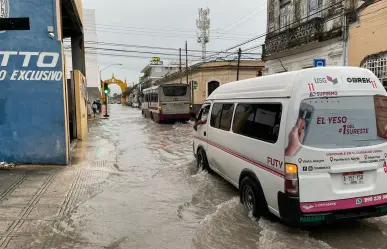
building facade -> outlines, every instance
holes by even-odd
[[[267,34],[263,53],[267,74],[272,74],[309,68],[314,66],[314,59],[325,59],[327,66],[333,66],[346,65],[347,52],[346,33],[346,10],[351,8],[350,0],[268,0],[268,11]]]
[[[220,85],[236,81],[237,73],[237,61],[222,61],[220,62],[206,62],[197,64],[189,67],[188,70],[188,82],[191,86],[192,91],[191,101],[193,105],[193,113],[197,113],[205,99]],[[258,72],[264,70],[264,64],[262,61],[252,60],[241,60],[240,65],[239,80],[247,79],[256,77]],[[185,73],[175,72],[155,82],[155,84],[182,83],[187,85],[187,74]]]
[[[6,30],[0,32],[0,80],[2,84],[2,90],[0,94],[0,135],[1,139],[0,148],[0,161],[20,163],[68,164],[70,156],[70,145],[69,98],[69,92],[66,77],[63,37],[70,37],[74,45],[72,49],[75,80],[73,102],[78,101],[78,107],[82,105],[80,97],[82,84],[85,73],[83,61],[84,56],[83,47],[83,34],[81,4],[80,0],[5,0],[0,2],[0,18],[10,18],[29,17],[29,28],[24,30]]]
[[[387,89],[387,18],[387,0],[377,0],[375,1],[358,1],[356,5],[357,8],[353,20],[349,26],[348,53],[348,66],[364,67],[372,71],[380,80]]]
[[[147,88],[153,86],[156,81],[164,77],[164,76],[169,74],[178,70],[178,66],[176,65],[166,65],[160,64],[156,65],[152,65],[153,61],[151,61],[150,64],[145,67],[141,72],[143,75],[140,79],[140,81],[142,88]]]
[[[87,83],[87,87],[97,87],[101,90],[100,79],[100,71],[98,45],[98,36],[96,30],[96,19],[95,10],[89,9],[83,9],[83,24],[84,28],[85,50],[85,61],[87,76],[86,75]],[[70,79],[72,68],[71,49],[67,48],[65,51],[67,61],[68,61],[66,68],[67,68],[67,75]]]

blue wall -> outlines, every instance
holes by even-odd
[[[66,143],[64,109],[62,58],[61,42],[57,40],[56,19],[56,8],[54,0],[9,0],[9,17],[30,17],[31,31],[7,31],[0,34],[0,161],[23,163],[66,164]],[[54,27],[55,35],[54,40],[48,37],[48,26]],[[15,55],[11,54],[7,64],[5,52],[19,53]],[[36,52],[40,55],[33,54],[27,56],[23,52]]]

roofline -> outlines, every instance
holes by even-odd
[[[155,81],[157,82],[166,80],[175,79],[180,77],[186,75],[186,72],[194,72],[198,70],[199,68],[204,70],[208,70],[219,69],[219,68],[223,69],[228,69],[237,68],[237,65],[230,64],[228,65],[222,65],[216,66],[216,65],[208,67],[202,67],[203,65],[211,63],[220,62],[238,62],[235,60],[226,60],[224,61],[219,61],[201,62],[193,65],[187,68],[189,69],[186,70],[188,71],[181,72],[178,71],[171,74],[163,77],[159,80]],[[242,65],[240,65],[240,69],[242,70],[253,69],[260,69],[258,68],[264,69],[265,65],[260,66],[258,65],[255,66],[251,65],[246,66]],[[243,60],[252,62],[253,61],[258,61],[256,60]],[[262,62],[264,61],[260,60],[258,60]]]
[[[150,65],[148,63],[148,65],[144,67],[141,71],[141,73],[145,73],[146,69],[147,71],[149,67],[150,69]]]
[[[150,89],[156,89],[163,86],[177,86],[181,85],[185,86],[189,86],[188,84],[182,83],[163,83],[165,84],[156,85],[142,90],[144,91]]]

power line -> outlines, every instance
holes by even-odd
[[[98,25],[91,27],[93,25],[87,26],[89,25],[83,25],[86,27],[85,30],[90,31],[110,30],[119,31],[125,31],[137,33],[152,34],[163,34],[181,36],[192,36],[196,34],[191,31],[187,31],[185,32],[172,30],[168,31],[164,31],[155,29],[143,30],[137,30],[132,28],[118,27],[102,27]],[[226,36],[231,39],[233,38],[235,39],[246,38],[249,36],[245,34],[233,34],[233,36]],[[219,32],[215,31],[214,31],[215,34]]]
[[[169,31],[177,33],[187,33],[196,34],[196,32],[194,29],[190,30],[186,29],[169,29],[161,27],[159,28],[140,27],[136,26],[126,26],[110,24],[96,24],[92,23],[89,25],[91,25],[103,28],[109,28],[114,27],[112,28],[132,29],[145,30],[164,31]],[[215,29],[211,30],[211,32],[218,33],[222,30],[227,28],[232,24],[228,25],[222,29]],[[247,36],[250,34],[244,33],[234,33],[233,34],[239,36],[237,35],[243,36]],[[87,26],[86,22],[83,26]],[[238,17],[235,21],[239,20],[239,18]],[[260,8],[259,6],[256,10]]]
[[[115,49],[107,48],[103,48],[97,47],[99,48],[91,47],[84,47],[87,49],[100,50],[105,51],[120,52],[131,53],[148,54],[166,55],[174,55],[178,56],[178,54],[170,53],[166,53],[154,51],[141,51],[129,50]],[[201,56],[195,55],[188,55],[191,57],[201,58]]]
[[[132,58],[136,58],[149,59],[149,57],[145,56],[136,55],[132,55],[128,54],[129,55],[121,54],[105,53],[101,53],[94,51],[85,51],[85,54],[97,54],[101,56],[118,57]],[[231,55],[227,55],[227,56],[219,58],[216,60],[212,60],[206,62],[215,62],[218,60],[224,60]],[[178,56],[174,57],[166,57],[163,59],[171,60],[175,60],[179,58]],[[195,61],[191,60],[191,64],[199,61]]]
[[[242,22],[237,25],[233,27],[230,26],[229,28],[232,28],[226,31],[223,31],[226,33],[222,33],[224,34],[228,33],[236,29],[241,27],[250,21],[258,17],[258,14],[263,13],[261,12],[266,11],[266,8],[265,8],[261,10],[257,13],[249,18],[248,19],[242,20]],[[219,37],[223,36],[222,34],[221,36]]]
[[[157,37],[172,38],[183,38],[181,39],[190,38],[196,38],[196,36],[192,35],[186,35],[182,36],[181,34],[167,34],[169,33],[145,32],[138,31],[134,32],[123,32],[113,31],[110,29],[106,30],[96,29],[84,29],[84,31],[99,32],[107,33],[120,34],[134,35],[145,36]],[[224,38],[224,40],[240,40],[244,38],[242,38]]]
[[[254,12],[260,8],[265,5],[267,5],[267,2],[257,8],[254,9],[244,14],[240,17],[238,17],[232,21],[229,25],[227,25],[222,29],[218,32],[221,34],[225,32],[225,30],[229,29],[230,27],[239,21],[243,19],[247,16]]]
[[[118,43],[103,42],[91,41],[85,41],[85,43],[90,45],[90,46],[94,44],[100,45],[111,46],[127,47],[134,48],[145,48],[150,49],[167,50],[174,51],[178,52],[179,50],[178,48],[174,48],[160,47],[152,46],[134,45]],[[201,50],[195,50],[191,49],[193,50],[187,50],[190,52],[197,53],[201,53]],[[207,51],[209,52],[216,53],[221,51]],[[229,53],[234,54],[233,52],[229,52]],[[65,42],[67,42],[66,39]],[[253,54],[255,53],[250,53]]]

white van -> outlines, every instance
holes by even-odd
[[[383,86],[375,75],[367,69],[348,67],[328,67],[309,69],[244,80],[223,85],[216,89],[204,103],[197,117],[199,125],[193,140],[193,150],[199,166],[210,171],[214,171],[239,189],[241,201],[257,218],[269,212],[279,217],[287,223],[296,226],[307,226],[353,218],[362,218],[385,215],[387,210],[387,95]]]

